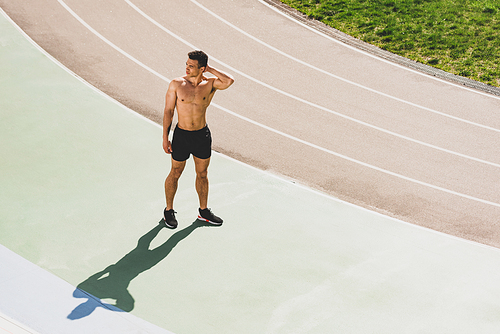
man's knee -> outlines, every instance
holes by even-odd
[[[205,170],[196,171],[196,174],[198,178],[203,179],[207,179],[208,175],[208,170],[205,169]]]
[[[208,173],[208,169],[210,161],[210,158],[206,159],[201,159],[194,157],[195,165],[195,169],[197,178],[202,179],[207,179]]]
[[[169,176],[172,178],[177,179],[179,179],[183,172],[183,168],[179,168],[173,167],[170,172]]]

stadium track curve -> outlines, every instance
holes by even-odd
[[[0,6],[35,42],[77,75],[130,108],[157,122],[161,122],[164,97],[169,80],[182,75],[187,52],[194,48],[203,49],[210,55],[212,65],[235,75],[236,83],[230,90],[217,93],[209,113],[209,124],[214,134],[214,149],[249,164],[281,175],[339,198],[406,221],[460,237],[498,247],[500,243],[500,167],[500,97],[431,76],[423,72],[380,57],[367,49],[361,50],[333,39],[312,24],[306,26],[299,20],[290,19],[262,1],[252,0],[155,1],[133,0],[87,1],[63,0],[11,2],[0,0]]]

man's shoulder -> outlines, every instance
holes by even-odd
[[[187,81],[186,80],[184,77],[178,77],[172,80],[173,83],[178,85],[183,83]]]
[[[182,77],[179,77],[174,79],[170,82],[169,87],[171,90],[172,88],[176,89],[182,85],[186,80]]]

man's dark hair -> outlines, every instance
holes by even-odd
[[[193,60],[197,60],[199,65],[199,69],[201,67],[206,67],[208,62],[208,57],[203,51],[197,50],[188,53],[188,57]]]

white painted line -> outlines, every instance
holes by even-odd
[[[82,19],[68,6],[62,1],[58,2],[75,18],[83,25],[107,44],[126,57],[141,67],[152,73],[165,81],[170,82],[170,80],[165,77],[151,68],[134,58],[124,51],[108,40],[89,25]]]
[[[299,63],[305,66],[342,81],[347,83],[374,93],[409,105],[433,113],[459,121],[472,125],[498,132],[500,133],[500,129],[495,128],[474,122],[457,117],[405,100],[376,90],[355,82],[349,80],[336,75],[299,59],[288,54],[270,45],[239,28],[202,5],[194,0],[189,0],[193,3],[208,13],[227,25],[251,39],[260,44],[280,54],[281,55]],[[263,3],[268,6],[270,4]],[[262,2],[264,1],[260,0],[258,1]],[[340,44],[344,45],[346,44],[342,43]]]
[[[221,106],[213,103],[212,106],[241,119],[265,129],[290,139],[332,155],[336,156],[374,170],[414,183],[438,190],[464,198],[497,207],[500,207],[500,204],[453,191],[448,189],[437,186],[414,179],[368,164],[332,151],[292,136],[285,133],[262,124],[240,115]],[[97,32],[93,29],[61,0],[57,1],[74,17],[104,42],[109,45],[135,63],[147,70],[150,68],[142,63],[141,62],[125,52]],[[166,81],[171,82],[166,77],[162,76],[155,71],[149,71]]]
[[[24,37],[36,48],[53,62],[70,74],[75,77],[87,86],[104,97],[118,104],[135,116],[140,118],[147,122],[152,123],[150,124],[158,125],[157,123],[146,117],[129,108],[97,88],[79,76],[68,68],[58,60],[41,47],[28,35],[4,12],[2,8],[0,8],[0,12]],[[169,80],[164,77],[163,76],[164,80]]]
[[[437,146],[418,140],[396,133],[374,125],[353,118],[301,98],[276,88],[250,76],[242,72],[214,57],[210,56],[212,60],[216,61],[232,71],[246,77],[246,78],[274,91],[315,108],[322,110],[340,117],[362,125],[399,138],[450,154],[485,164],[500,168],[500,164],[473,157]],[[149,21],[162,30],[193,49],[200,49],[190,43],[166,28],[145,13],[129,0],[123,0],[135,10]],[[500,130],[489,128],[492,130],[500,133]]]
[[[500,97],[477,90],[450,82],[427,74],[407,67],[396,63],[392,61],[385,59],[355,47],[347,44],[323,33],[305,24],[290,16],[271,5],[262,0],[257,0],[261,3],[276,12],[290,20],[323,37],[338,44],[357,52],[386,63],[394,66],[425,77],[447,84],[484,96],[500,100]]]
[[[389,175],[424,186],[458,196],[493,206],[500,207],[499,203],[492,202],[457,192],[407,177],[403,175],[386,170],[343,155],[317,145],[308,142],[292,136],[280,131],[254,121],[229,110],[221,106],[216,106],[220,109],[234,116],[242,119],[248,122],[275,133],[295,141],[324,152],[363,166]]]
[[[8,316],[0,312],[0,334],[37,334],[39,333],[35,331],[22,324]]]
[[[492,250],[496,252],[500,252],[500,248],[484,244],[474,241],[455,236],[426,227],[407,222],[397,218],[360,206],[332,196],[333,195],[328,194],[299,183],[295,181],[268,171],[262,170],[256,167],[249,165],[246,163],[220,153],[214,151],[214,153],[224,158],[249,168],[266,174],[283,182],[291,183],[300,188],[322,197],[327,198],[335,202],[341,203],[365,212],[369,212],[369,213],[379,217],[383,217],[402,224],[443,236],[445,236],[455,240],[459,240],[466,243],[478,246]],[[160,127],[162,126],[156,124]]]

